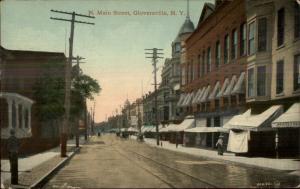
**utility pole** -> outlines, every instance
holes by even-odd
[[[77,16],[89,18],[95,18],[94,16],[84,15],[75,13],[74,11],[72,12],[68,12],[55,10],[51,10],[51,12],[72,15],[72,16],[71,20],[62,18],[51,17],[49,18],[55,20],[71,22],[71,26],[69,42],[69,56],[68,61],[66,65],[65,76],[65,100],[64,105],[65,111],[63,119],[63,126],[61,132],[61,157],[66,157],[67,136],[68,129],[69,127],[70,107],[70,99],[71,79],[71,69],[73,53],[73,45],[74,31],[74,27],[75,23],[79,23],[86,24],[94,25],[94,23],[79,21],[75,20],[75,16]]]
[[[164,54],[160,52],[164,49],[151,48],[153,49],[145,49],[146,52],[146,58],[151,58],[153,63],[152,64],[154,69],[153,74],[154,72],[154,81],[155,105],[154,111],[155,115],[155,119],[156,133],[157,144],[159,147],[159,135],[158,118],[158,112],[157,95],[157,63],[157,59],[160,58],[164,58],[159,55],[163,55]],[[148,55],[153,55],[149,57],[147,57],[147,56]]]
[[[96,101],[94,101],[92,115],[92,125],[91,130],[93,136],[94,134],[95,120],[95,109]]]
[[[80,65],[78,64],[82,63],[86,63],[79,60],[85,59],[85,58],[77,56],[78,57],[72,57],[72,60],[76,60],[76,67],[75,67],[76,69],[74,74],[76,75],[74,76],[78,78],[80,75]],[[76,147],[79,147],[79,117],[76,116],[75,121],[76,119],[75,132],[76,132],[75,135]],[[85,99],[84,96],[82,100],[85,102]]]

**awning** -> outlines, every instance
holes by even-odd
[[[205,93],[206,87],[203,87],[201,90],[201,92],[195,101],[196,101],[196,104],[199,104],[204,93]]]
[[[225,92],[226,89],[229,84],[229,80],[227,77],[223,83],[221,90],[219,92],[216,97],[219,98],[221,98],[222,97],[224,92]]]
[[[206,127],[207,123],[207,119],[205,118],[199,118],[201,119],[196,119],[196,125],[195,123],[196,127]]]
[[[231,93],[232,94],[244,94],[245,92],[245,72],[242,72],[236,84]]]
[[[195,120],[192,118],[188,118],[190,119],[186,119],[180,124],[176,125],[176,127],[173,127],[169,129],[169,131],[173,131],[178,132],[184,131],[186,129],[190,128],[194,126]]]
[[[190,97],[190,93],[187,93],[184,98],[181,104],[181,108],[182,107],[186,106],[187,102],[187,101]]]
[[[206,102],[208,99],[210,89],[210,85],[208,85],[203,94],[200,100],[200,102]]]
[[[248,152],[248,142],[250,139],[250,135],[249,131],[247,131],[235,132],[231,130],[229,133],[229,135],[227,147],[227,151],[229,151],[237,153],[244,153]]]
[[[220,83],[218,80],[217,83],[215,85],[213,90],[210,95],[208,99],[210,100],[214,100],[218,91],[219,89],[220,91]]]
[[[199,89],[198,90],[194,97],[192,101],[192,104],[197,104],[197,101],[199,97],[199,94],[200,96],[202,91],[203,90]]]
[[[300,101],[299,103],[295,103],[284,113],[280,116],[274,121],[272,123],[272,127],[277,128],[299,128],[300,126]]]
[[[188,96],[183,105],[185,107],[190,106],[192,101],[194,97],[194,94],[196,93],[192,92],[188,94]]]
[[[186,132],[201,133],[205,133],[220,132],[229,132],[229,130],[222,127],[196,127],[194,128],[187,129],[183,130]]]
[[[169,130],[177,126],[176,124],[169,124],[169,125],[159,130],[160,133],[169,132]]]
[[[150,132],[150,130],[151,130],[155,127],[153,126],[146,126],[143,132]]]
[[[156,126],[154,126],[147,132],[156,132]],[[159,131],[164,127],[160,124],[159,126],[158,124]]]
[[[229,84],[224,92],[223,96],[230,96],[234,86],[235,86],[236,81],[237,79],[236,80],[236,75],[234,75],[231,80]]]
[[[260,114],[256,115],[251,115],[251,109],[247,110],[244,114],[234,116],[231,120],[226,123],[223,127],[229,129],[235,129],[244,130],[257,131],[272,130],[271,126],[271,122],[273,121],[281,115],[283,109],[281,105],[276,105],[272,106],[268,109]]]
[[[130,132],[138,132],[137,128],[131,127],[129,127],[127,131]]]
[[[179,100],[177,104],[178,107],[182,107],[181,106],[185,98],[186,94],[182,93],[180,96]]]

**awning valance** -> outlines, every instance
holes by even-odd
[[[240,75],[240,76],[238,80],[231,93],[232,94],[244,94],[245,92],[245,72],[242,72]]]
[[[272,123],[272,127],[277,128],[299,128],[300,126],[300,101],[299,103],[295,103],[284,113],[280,116],[274,121]]]
[[[216,97],[219,98],[221,98],[222,97],[224,92],[225,92],[226,89],[229,84],[229,80],[227,77],[223,83],[221,90],[219,92]]]
[[[212,92],[211,93],[208,99],[210,100],[214,100],[217,94],[220,89],[220,83],[221,82],[217,81]]]
[[[234,86],[235,86],[236,81],[237,79],[236,80],[236,75],[233,75],[233,76],[229,84],[224,92],[223,96],[230,96]]]
[[[205,133],[220,132],[229,132],[229,130],[222,127],[197,127],[193,128],[183,130],[186,132],[197,133]]]
[[[260,114],[255,115],[251,115],[251,109],[247,110],[244,114],[234,116],[233,118],[226,123],[223,127],[227,129],[233,129],[246,130],[257,131],[272,130],[271,126],[271,122],[273,121],[281,115],[283,109],[281,105],[276,105],[272,106],[268,109]]]
[[[206,102],[207,102],[209,94],[210,89],[210,85],[208,85],[203,94],[200,100],[201,103]]]

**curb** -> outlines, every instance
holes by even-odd
[[[77,147],[67,158],[62,161],[51,170],[43,176],[36,182],[28,187],[31,189],[40,188],[42,188],[46,183],[46,182],[50,180],[54,175],[56,173],[67,163],[72,159],[74,155],[80,151],[81,147]]]

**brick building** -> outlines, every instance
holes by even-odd
[[[186,145],[195,145],[205,147],[214,147],[219,133],[223,131],[222,127],[232,116],[244,111],[245,107],[245,73],[247,64],[246,41],[246,13],[245,9],[246,5],[244,0],[235,0],[233,1],[215,1],[215,4],[209,3],[205,3],[199,21],[195,30],[185,41],[182,52],[182,59],[181,63],[182,67],[181,88],[185,96],[182,100],[184,107],[185,116],[194,114],[197,127],[186,131],[185,140]]]
[[[1,93],[14,93],[26,97],[35,101],[34,90],[37,81],[47,73],[52,77],[60,77],[64,81],[64,67],[66,60],[64,53],[33,51],[9,50],[2,47],[0,50],[1,56],[6,54],[1,61]],[[32,105],[31,116],[31,127],[29,135],[21,139],[21,153],[34,153],[48,149],[59,144],[59,122],[51,126],[47,123],[42,123],[37,116],[37,109],[35,103]],[[10,109],[5,99],[1,98],[1,131],[4,131],[9,125],[7,117],[7,112],[14,111],[21,113],[22,111],[18,111],[18,107]],[[20,117],[17,113],[13,113],[12,119],[17,121],[12,121],[15,128]],[[5,152],[5,139],[1,136],[1,148],[2,152]]]

